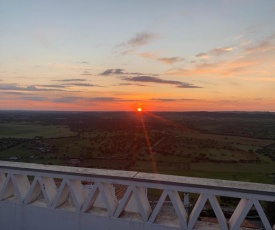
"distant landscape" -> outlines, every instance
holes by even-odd
[[[275,113],[245,112],[157,112],[153,113],[145,112],[58,112],[11,111],[0,111],[0,160],[27,162],[46,164],[67,165],[81,167],[130,170],[148,172],[223,179],[257,182],[275,184]]]

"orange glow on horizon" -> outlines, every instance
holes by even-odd
[[[158,111],[184,112],[187,111],[230,111],[234,110],[238,111],[241,107],[243,111],[266,111],[275,112],[275,99],[269,98],[258,100],[247,98],[243,98],[238,101],[230,100],[226,98],[228,100],[221,100],[214,98],[208,98],[204,100],[199,100],[199,99],[187,101],[163,101],[144,101],[142,105],[126,101],[116,103],[107,101],[103,103],[93,103],[83,100],[68,102],[54,102],[49,100],[41,101],[34,101],[17,98],[12,98],[11,96],[5,98],[1,97],[1,110],[38,110],[45,111],[43,110],[56,111],[122,111],[135,112],[140,115],[147,114],[157,116],[151,112]],[[254,96],[256,99],[256,93]],[[40,96],[44,98],[44,95]]]

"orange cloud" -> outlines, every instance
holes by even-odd
[[[250,46],[245,49],[245,50],[248,54],[255,53],[259,53],[266,52],[270,51],[275,50],[275,46],[271,43],[269,41],[265,41],[255,46]]]
[[[184,61],[184,58],[176,57],[158,57],[156,54],[148,52],[144,52],[146,53],[140,53],[139,56],[143,58],[146,58],[161,62],[165,64],[170,64],[168,65],[174,64],[178,62]]]
[[[219,47],[217,48],[216,48],[212,50],[209,51],[209,53],[215,55],[219,55],[229,52],[233,51],[235,49],[232,47]]]
[[[206,53],[200,53],[195,56],[198,58],[206,59],[209,58],[209,55]]]
[[[214,76],[212,75],[221,76],[229,76],[233,74],[235,75],[238,74],[246,74],[251,72],[250,68],[254,66],[254,65],[258,63],[256,61],[236,60],[237,61],[228,62],[206,63],[202,64],[198,64],[196,67],[187,69],[175,69],[167,71],[165,74],[172,75],[176,75],[195,76]]]
[[[275,50],[273,46],[261,44],[263,45],[255,47],[245,51],[245,52],[249,52],[241,58],[230,61],[221,61],[214,63],[208,63],[198,64],[192,68],[181,68],[169,70],[164,74],[172,75],[187,76],[228,76],[245,75],[249,74],[253,75],[265,72],[266,76],[274,73],[275,69],[274,62],[275,64],[275,54],[274,50]]]

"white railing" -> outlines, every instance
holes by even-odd
[[[1,206],[10,207],[11,203],[21,210],[21,215],[35,207],[53,212],[57,210],[75,214],[80,218],[85,214],[86,221],[91,217],[99,216],[112,223],[110,229],[123,229],[128,228],[134,223],[141,228],[136,229],[153,229],[159,229],[163,226],[167,229],[194,229],[199,228],[199,216],[207,201],[212,208],[221,229],[239,229],[252,206],[256,209],[265,229],[271,230],[272,228],[261,205],[261,201],[275,202],[275,185],[271,185],[231,181],[173,176],[129,171],[107,170],[82,168],[9,162],[0,161],[0,229],[32,229],[29,227],[24,228],[7,226],[14,221],[23,221],[15,218],[9,220],[10,216],[4,215]],[[219,196],[241,198],[230,219],[226,219],[219,202]],[[184,206],[181,197],[183,193],[197,194],[197,200],[189,213]],[[154,204],[148,200],[146,190],[160,195]],[[175,217],[171,217],[171,211],[163,208],[168,197]],[[125,190],[120,200],[116,195],[115,188],[121,187]],[[128,224],[120,228],[115,225],[121,220]],[[77,229],[86,229],[82,222]],[[29,224],[24,220],[25,226],[35,226]],[[43,229],[36,226],[33,229]],[[130,202],[134,203],[132,208]],[[95,229],[105,229],[99,227]]]

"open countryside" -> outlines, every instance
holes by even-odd
[[[275,113],[205,112],[160,112],[156,113],[142,112],[69,112],[13,112],[1,111],[0,116],[0,156],[1,160],[63,165],[68,165],[82,167],[129,170],[177,175],[257,182],[275,184]]]

